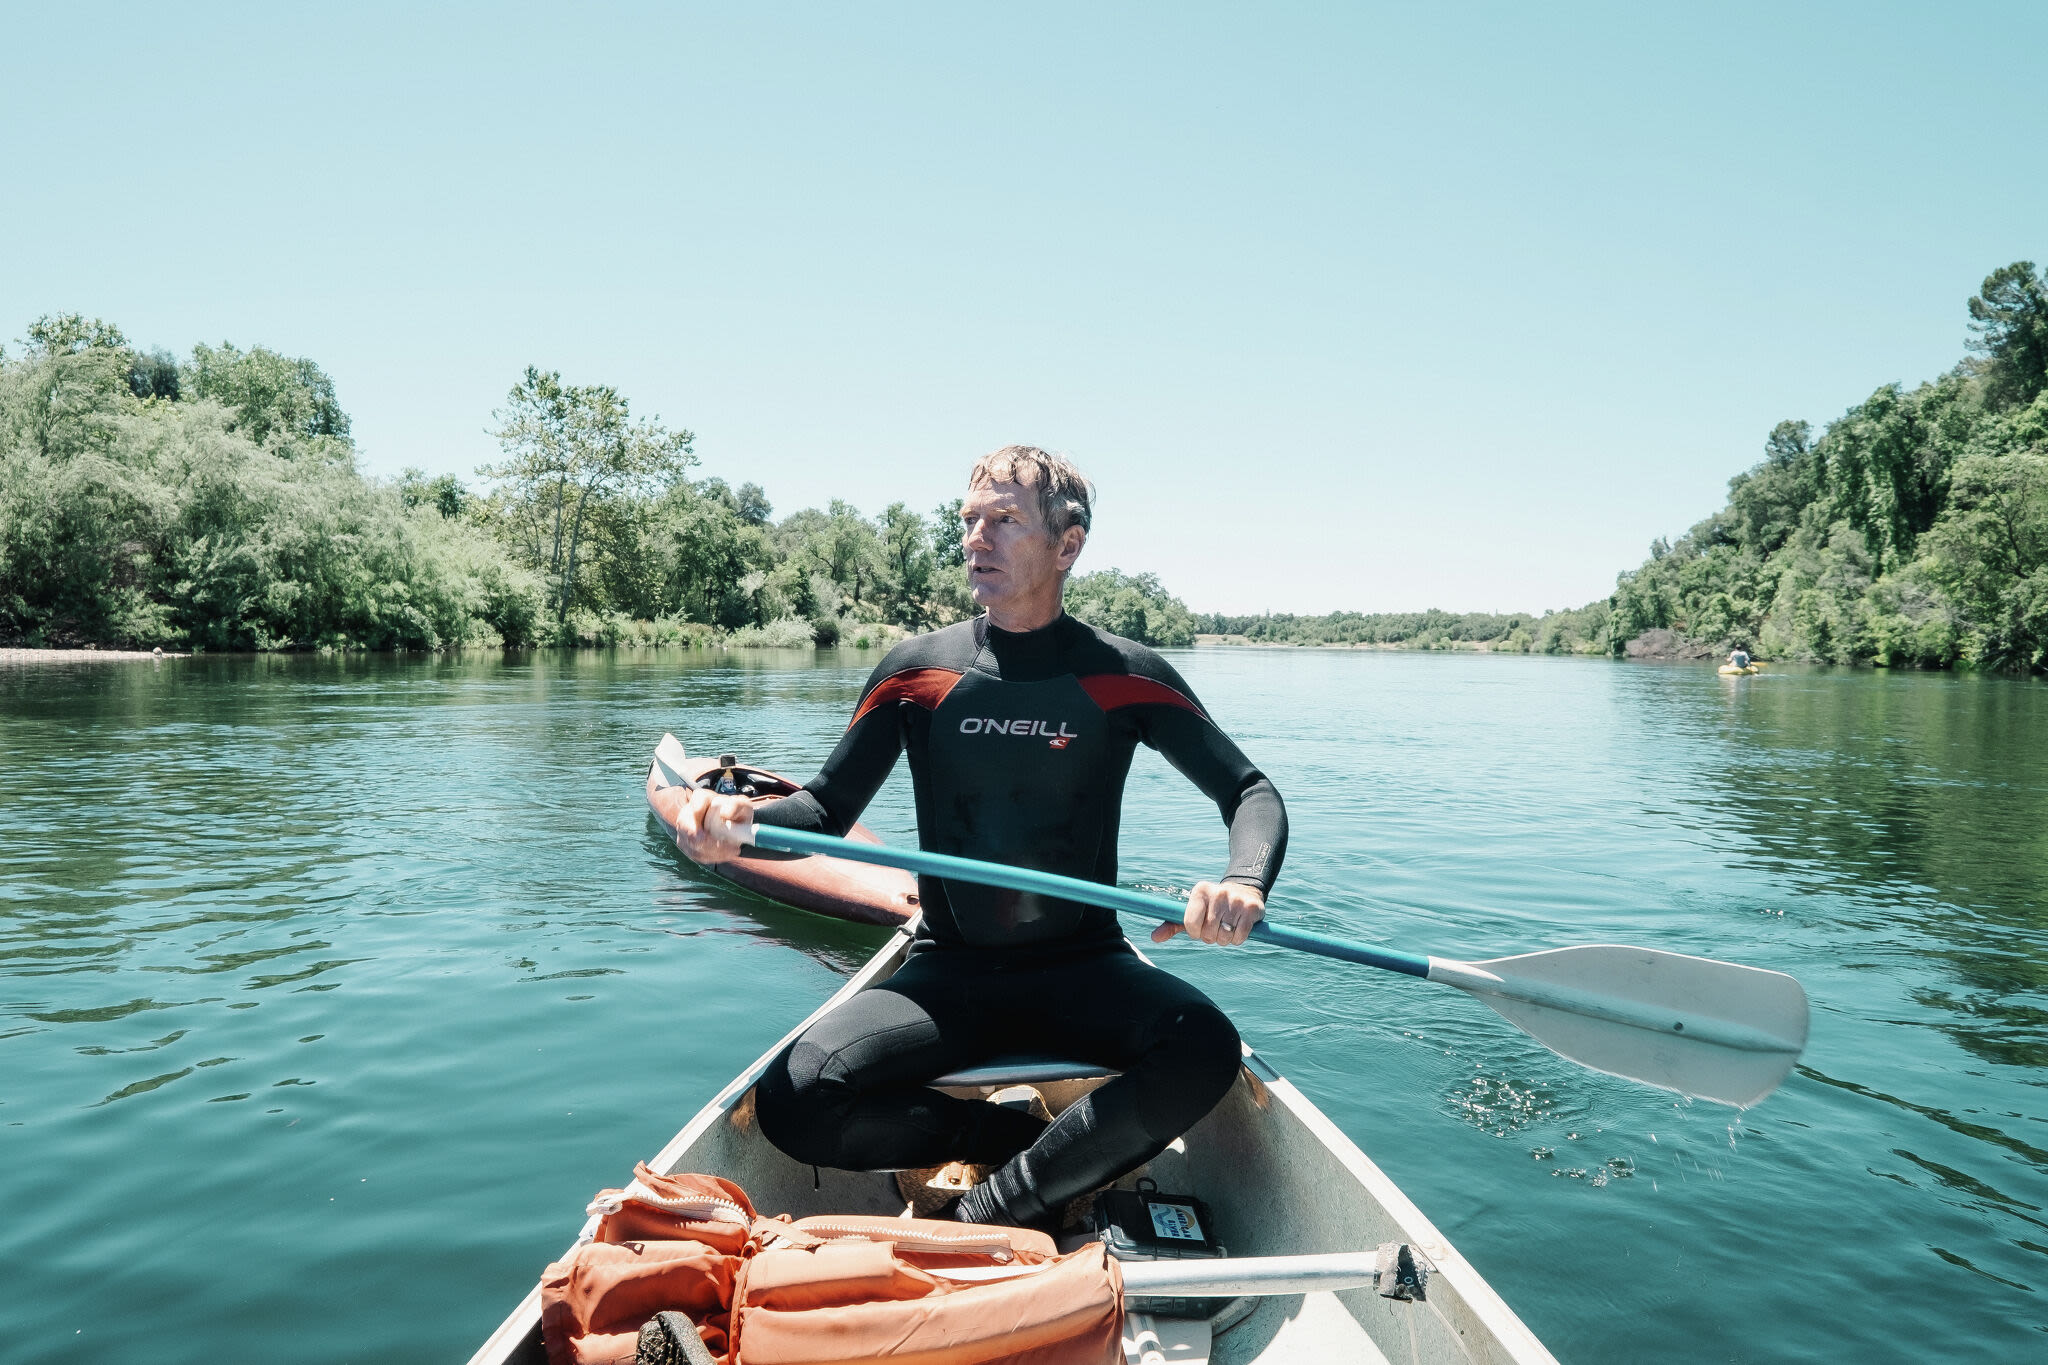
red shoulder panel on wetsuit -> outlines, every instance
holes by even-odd
[[[849,730],[871,711],[881,706],[907,700],[929,711],[936,708],[962,676],[961,671],[941,668],[912,668],[891,676],[881,683],[863,700],[849,724]]]
[[[1127,706],[1143,704],[1160,704],[1176,706],[1208,719],[1206,714],[1192,699],[1170,686],[1150,679],[1128,674],[1099,674],[1079,677],[1078,682],[1091,699],[1105,712]]]

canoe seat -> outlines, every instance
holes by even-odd
[[[946,1074],[929,1083],[935,1087],[1001,1086],[1111,1077],[1120,1073],[1104,1066],[1037,1054],[1014,1054],[999,1057]]]

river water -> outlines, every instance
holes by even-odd
[[[842,727],[873,654],[595,654],[414,660],[263,657],[0,669],[0,1357],[10,1361],[462,1360],[573,1236],[592,1191],[616,1182],[870,952],[880,935],[757,903],[682,864],[647,819],[640,783],[662,731],[806,776]],[[1792,971],[1814,999],[1813,1039],[1799,1071],[1763,1105],[1741,1113],[1577,1070],[1454,991],[1276,950],[1169,946],[1156,956],[1212,993],[1256,1045],[1394,1176],[1565,1362],[2048,1359],[2048,685],[2014,680],[1789,667],[1738,683],[1702,667],[1459,655],[1202,649],[1174,662],[1288,798],[1295,833],[1273,917],[1414,951],[1475,958],[1578,942],[1630,942]],[[1125,884],[1183,888],[1223,864],[1215,810],[1142,750],[1122,839]],[[899,769],[867,819],[891,841],[911,836],[907,780]]]

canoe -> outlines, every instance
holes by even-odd
[[[1720,666],[1717,671],[1724,676],[1748,676],[1761,671],[1761,665],[1753,664],[1741,668],[1725,664]]]
[[[785,860],[749,858],[702,866],[736,885],[774,901],[838,919],[893,927],[905,924],[917,913],[919,900],[915,877],[906,872],[829,857],[804,856]],[[672,839],[683,791],[715,782],[723,767],[718,756],[689,757],[673,734],[664,734],[646,778],[646,801]],[[801,785],[765,769],[736,763],[735,779],[754,788],[756,805],[796,792]],[[856,824],[845,837],[868,843],[881,842],[866,826]]]
[[[1554,1358],[1477,1271],[1380,1169],[1280,1073],[1247,1045],[1238,1078],[1218,1107],[1144,1170],[1162,1190],[1192,1194],[1210,1207],[1218,1236],[1233,1258],[1361,1251],[1389,1242],[1408,1243],[1434,1267],[1422,1302],[1388,1300],[1365,1288],[1239,1300],[1212,1320],[1126,1315],[1125,1334],[1129,1361],[1230,1364],[1339,1361],[1413,1365],[1555,1365]],[[902,1202],[889,1175],[821,1170],[791,1161],[762,1138],[754,1121],[753,1085],[783,1048],[826,1011],[893,974],[912,940],[904,927],[822,1007],[738,1075],[648,1162],[653,1171],[711,1173],[737,1182],[765,1214],[901,1214]],[[1024,1080],[1037,1085],[1057,1112],[1105,1079],[1098,1070],[1045,1058],[1008,1058],[939,1079],[935,1084],[966,1097]],[[536,1286],[474,1354],[470,1365],[541,1365],[546,1359],[539,1326],[540,1294]],[[592,1172],[590,1187],[623,1185],[630,1171]]]

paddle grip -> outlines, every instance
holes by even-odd
[[[741,840],[771,850],[831,857],[906,870],[915,873],[1079,901],[1169,924],[1183,923],[1185,904],[1166,898],[1041,871],[924,851],[858,842],[812,832],[752,823],[734,828]],[[1429,976],[1429,957],[1357,944],[1305,931],[1275,926],[1263,921],[1253,926],[1249,937],[1260,942],[1418,977]]]

